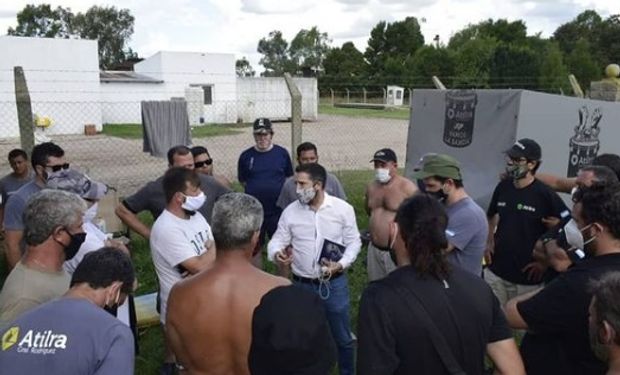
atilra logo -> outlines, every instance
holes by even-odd
[[[19,327],[12,327],[2,336],[2,350],[4,351],[9,349],[17,343],[17,352],[21,353],[42,354],[55,354],[56,349],[66,349],[67,341],[68,340],[67,335],[54,333],[50,330],[39,332],[32,330],[27,331],[25,335],[20,340],[19,335],[20,331]]]
[[[519,204],[521,203],[517,204],[517,209],[519,210],[523,210],[532,212],[536,212],[536,209],[533,207],[527,205]]]

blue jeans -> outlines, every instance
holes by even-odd
[[[329,298],[323,299],[327,293],[326,286],[322,286],[319,294],[319,284],[310,283],[294,282],[296,286],[312,291],[322,296],[325,306],[328,321],[332,335],[338,348],[338,353],[339,375],[354,375],[354,342],[351,334],[350,319],[349,315],[350,305],[348,282],[345,274],[333,280],[329,281]]]

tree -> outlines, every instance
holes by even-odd
[[[609,16],[601,25],[599,36],[599,45],[598,47],[601,54],[601,60],[605,66],[610,63],[616,63],[620,62],[620,14]]]
[[[562,53],[557,43],[556,42],[549,43],[545,54],[541,64],[539,80],[539,88],[544,91],[555,93],[566,92],[566,93],[570,92],[570,84],[568,80],[568,70],[563,61]]]
[[[339,49],[338,47],[330,49],[327,53],[323,63],[324,69],[324,74],[319,78],[319,87],[336,87],[342,85],[352,85],[354,86],[362,84],[362,80],[365,78],[367,65],[362,54],[355,46],[352,42],[346,42]]]
[[[574,74],[584,92],[588,90],[592,81],[599,80],[602,76],[603,68],[594,59],[591,53],[591,48],[589,43],[585,38],[581,38],[576,41],[570,54],[567,56],[566,61],[569,71],[569,73]]]
[[[241,59],[236,60],[236,73],[238,77],[253,77],[255,76],[255,72],[246,57],[242,57]]]
[[[38,5],[28,5],[17,14],[17,25],[15,29],[8,27],[7,35],[20,36],[56,38],[68,38],[72,36],[71,25],[73,15],[70,8],[63,8],[59,6],[53,10],[49,4],[42,4]]]
[[[74,28],[79,36],[84,39],[98,39],[99,60],[99,64],[102,69],[105,69],[122,62],[128,57],[133,57],[133,52],[129,49],[127,45],[133,32],[134,18],[128,9],[118,9],[112,6],[108,7],[92,6],[86,13],[76,15],[74,21]]]
[[[578,15],[575,19],[558,27],[553,35],[553,39],[558,42],[560,49],[567,55],[571,53],[575,47],[578,40],[585,39],[592,49],[591,53],[595,53],[595,49],[599,46],[600,31],[602,23],[602,19],[596,11],[592,10],[586,10]]]
[[[288,51],[291,59],[298,68],[302,71],[311,71],[313,76],[318,76],[319,72],[323,70],[323,64],[326,55],[329,50],[329,43],[331,43],[327,33],[321,33],[315,25],[309,30],[304,29],[300,30],[292,41]]]
[[[473,39],[484,38],[492,38],[500,42],[508,44],[522,44],[526,42],[527,38],[527,28],[524,22],[520,20],[509,22],[503,18],[496,21],[489,19],[476,24],[469,25],[452,36],[447,46],[452,49],[457,49],[468,41]]]
[[[413,76],[413,84],[418,85],[432,85],[432,76],[438,76],[446,86],[451,86],[454,75],[454,52],[444,47],[438,48],[434,46],[424,46],[418,49],[408,65]],[[404,84],[408,86],[412,83],[406,81]]]
[[[492,63],[498,43],[495,38],[484,36],[465,41],[456,51],[455,59],[455,74],[454,85],[459,86],[482,88],[488,88],[491,76],[491,67]]]
[[[275,30],[268,34],[268,37],[260,39],[256,50],[264,56],[260,59],[260,63],[265,69],[264,76],[281,76],[285,73],[295,73],[294,63],[290,59],[288,53],[288,42],[283,37],[281,31]]]
[[[536,89],[538,84],[538,80],[540,69],[540,64],[535,52],[530,47],[500,43],[495,51],[491,65],[491,85],[495,88],[515,88]]]
[[[381,21],[372,29],[367,48],[364,55],[369,64],[369,72],[371,77],[382,79],[397,79],[406,74],[405,65],[405,61],[412,58],[416,51],[424,45],[424,38],[420,30],[419,23],[415,17],[408,17],[403,20],[391,23]]]

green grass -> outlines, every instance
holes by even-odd
[[[344,108],[334,107],[330,104],[319,104],[318,112],[322,114],[355,117],[376,118],[399,119],[403,119],[408,120],[410,112],[408,108],[390,108],[383,110],[359,108]]]
[[[198,126],[192,127],[192,138],[202,138],[236,134],[240,133],[240,128],[252,125],[243,123],[241,124],[210,124],[202,126]],[[104,124],[103,127],[102,134],[127,139],[141,139],[143,135],[141,124]]]

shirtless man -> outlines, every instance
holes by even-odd
[[[393,149],[385,148],[377,151],[371,160],[374,164],[375,172],[375,180],[368,185],[365,196],[367,213],[370,217],[369,221],[370,241],[368,246],[367,263],[368,281],[374,281],[384,277],[397,267],[391,258],[389,251],[394,240],[389,237],[390,225],[393,221],[399,205],[407,198],[413,195],[418,189],[413,182],[402,176],[398,175],[397,157]]]
[[[276,287],[291,284],[288,280],[265,273],[251,264],[252,253],[258,241],[263,217],[262,207],[257,199],[242,193],[230,193],[220,197],[214,207],[211,225],[217,250],[215,263],[209,270],[176,284],[171,291],[168,306],[167,325],[166,335],[176,356],[178,369],[185,369],[180,373],[193,374],[232,374],[249,375],[248,356],[251,342],[252,320],[253,313],[264,294]]]

